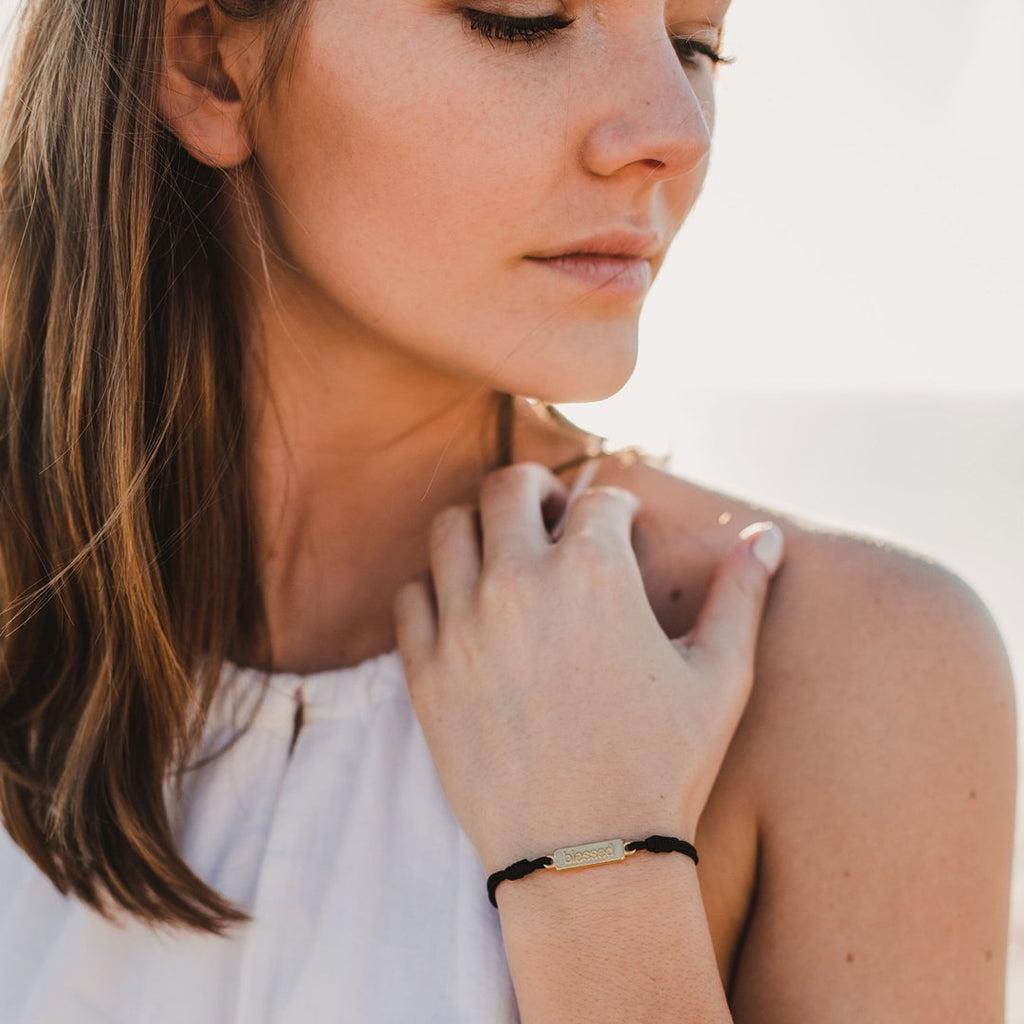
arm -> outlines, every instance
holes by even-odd
[[[448,800],[489,874],[517,860],[551,852],[558,846],[617,837],[631,840],[652,834],[692,838],[752,685],[757,632],[768,584],[783,554],[780,531],[757,524],[745,529],[721,559],[693,629],[674,641],[664,633],[649,604],[629,533],[639,502],[619,488],[593,489],[578,497],[561,538],[553,542],[542,512],[561,486],[543,467],[522,464],[488,477],[481,496],[479,533],[470,507],[453,507],[434,519],[431,534],[431,581],[414,579],[395,596],[396,627],[411,699]],[[507,954],[524,1022],[639,1019],[720,1022],[729,1020],[693,863],[681,855],[641,853],[623,863],[505,882],[499,900]],[[580,944],[602,947],[595,955],[580,951]]]
[[[771,765],[760,801],[760,883],[729,993],[736,1021],[779,1024],[803,1021],[946,1024],[1002,1022],[1016,775],[1014,695],[1005,651],[987,612],[967,586],[939,568],[849,541],[830,541],[828,582],[800,583],[795,556],[790,564],[789,591],[813,595],[813,601],[793,596],[786,619],[766,653],[766,669],[780,684],[775,695],[753,695],[750,711],[760,719],[757,761]]]

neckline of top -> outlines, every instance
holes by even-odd
[[[252,666],[240,666],[228,659],[224,663],[225,670],[230,673],[256,678],[265,678],[276,682],[315,687],[325,683],[332,683],[341,678],[376,675],[386,666],[396,662],[400,663],[400,650],[396,647],[371,656],[351,665],[333,667],[305,672],[286,670],[265,670]]]
[[[341,681],[349,683],[359,680],[370,686],[379,681],[404,679],[400,650],[395,647],[366,658],[355,664],[304,672],[285,670],[263,670],[253,666],[241,666],[228,659],[224,660],[222,675],[243,683],[267,680],[270,689],[292,697],[300,690],[304,695],[315,698],[318,693],[335,697]],[[556,475],[571,469],[582,470],[588,463],[599,462],[613,455],[636,453],[630,449],[604,451],[604,438],[597,438],[602,443],[597,451],[590,451],[562,463],[552,470]]]

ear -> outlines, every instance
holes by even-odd
[[[258,68],[259,52],[258,23],[234,21],[228,18],[209,0],[166,0],[164,20],[164,57],[159,90],[159,110],[166,124],[193,157],[204,164],[224,168],[240,165],[252,154],[251,133],[243,117],[242,98]]]

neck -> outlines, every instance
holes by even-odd
[[[236,660],[282,671],[309,672],[353,664],[396,646],[391,603],[399,586],[428,567],[428,531],[434,515],[449,504],[475,504],[484,475],[501,463],[498,439],[499,394],[486,386],[448,373],[333,319],[309,291],[294,297],[287,285],[278,288],[273,304],[258,296],[247,383],[250,448],[250,493],[254,511],[257,580],[261,590],[270,647],[268,656],[241,654]],[[546,420],[529,402],[519,399],[514,408],[515,457],[557,465],[592,447],[592,436]]]
[[[263,418],[253,448],[251,483],[257,516],[257,564],[275,669],[305,672],[354,663],[395,646],[391,609],[392,597],[402,583],[428,567],[428,530],[434,514],[449,504],[474,502],[484,475],[496,465],[496,394],[451,399],[448,404],[387,406],[375,417],[358,423],[328,402],[311,402],[289,420],[276,415]]]

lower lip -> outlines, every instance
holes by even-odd
[[[652,278],[651,265],[647,259],[599,255],[567,255],[553,258],[527,257],[530,261],[549,268],[592,288],[629,296],[642,296],[649,290]]]

